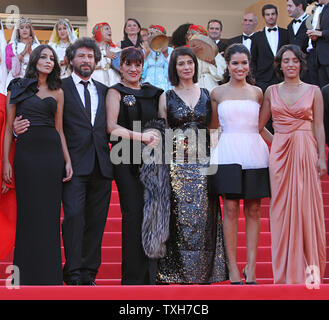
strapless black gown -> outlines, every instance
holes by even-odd
[[[14,265],[19,266],[20,278],[20,285],[59,285],[63,284],[60,233],[60,219],[62,184],[64,169],[64,160],[60,137],[56,129],[54,120],[57,108],[57,102],[52,96],[42,99],[36,95],[37,90],[37,81],[30,79],[14,79],[8,88],[11,92],[11,103],[16,103],[16,114],[21,115],[31,123],[27,132],[19,136],[16,143],[16,149],[14,161],[14,169],[16,185],[17,205],[17,224],[14,257]]]

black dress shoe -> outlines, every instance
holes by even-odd
[[[69,281],[65,281],[66,285],[72,286],[76,286],[81,285],[80,281],[78,280],[67,280]]]
[[[81,284],[83,285],[90,286],[96,286],[96,284],[95,280],[91,280],[87,281],[85,281]]]

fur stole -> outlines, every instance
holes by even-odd
[[[165,243],[169,236],[170,206],[170,199],[171,193],[170,182],[169,165],[165,163],[165,132],[166,126],[163,119],[149,121],[144,127],[144,131],[148,129],[156,129],[161,133],[162,143],[158,146],[162,152],[160,161],[150,161],[142,164],[140,171],[140,179],[145,188],[144,191],[144,213],[142,227],[142,242],[144,250],[147,256],[151,258],[161,258],[165,256],[166,252],[166,247]],[[142,144],[142,151],[146,148],[146,144]],[[154,156],[156,149],[153,149],[151,155]],[[157,164],[156,162],[161,162],[161,164]]]

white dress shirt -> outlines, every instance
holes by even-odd
[[[277,28],[277,30],[275,31],[268,31],[269,27],[266,26],[265,29],[265,33],[270,46],[274,56],[276,56],[277,51],[279,42],[279,34],[278,27],[277,25],[272,28]]]
[[[94,125],[96,115],[99,101],[97,89],[92,79],[91,78],[88,80],[89,84],[87,88],[90,94],[91,100],[91,124]],[[74,72],[72,74],[72,78],[76,87],[82,102],[85,107],[84,87],[84,85],[80,83],[80,81],[84,81]]]
[[[308,16],[305,12],[303,15],[293,20],[299,20],[301,21],[293,22],[292,26],[294,33],[294,35],[296,35],[301,25],[304,21],[305,20],[309,17]]]
[[[254,33],[253,33],[249,35],[248,35],[244,33],[243,32],[242,38],[242,44],[246,46],[250,52],[252,41],[253,40],[249,39],[244,40],[243,36],[244,37],[245,36],[251,37]]]

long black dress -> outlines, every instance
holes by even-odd
[[[111,157],[114,165],[114,175],[118,190],[122,215],[122,285],[142,285],[155,284],[157,261],[146,256],[142,244],[142,229],[144,202],[144,187],[139,176],[139,172],[141,161],[141,153],[140,144],[127,140],[122,139],[118,142],[112,141]],[[120,92],[121,96],[120,109],[117,123],[123,127],[134,131],[143,130],[145,124],[151,120],[157,119],[158,115],[158,101],[163,90],[148,84],[143,84],[141,89],[137,90],[126,87],[120,83],[110,87]],[[123,148],[128,145],[128,154],[120,151],[121,147]],[[122,157],[122,162],[117,163],[116,158]]]
[[[218,196],[209,193],[208,178],[206,171],[209,166],[209,134],[207,128],[211,118],[211,106],[209,92],[205,89],[201,89],[200,98],[193,110],[172,90],[166,91],[168,126],[174,130],[173,160],[170,166],[171,190],[171,205],[170,234],[167,244],[167,254],[164,258],[159,260],[159,269],[157,281],[168,283],[198,283],[202,284],[213,283],[227,280],[228,276],[223,238],[222,221]],[[195,133],[195,141],[191,133]],[[183,147],[181,153],[179,146]]]
[[[31,122],[27,132],[20,135],[17,140],[14,162],[14,169],[16,185],[17,205],[17,221],[14,257],[14,265],[19,266],[20,280],[20,285],[62,285],[62,268],[60,234],[60,220],[62,181],[64,170],[64,160],[60,137],[56,129],[54,120],[57,108],[57,101],[52,97],[47,97],[43,99],[37,96],[37,80],[27,79],[13,79],[8,88],[11,92],[11,98],[10,103],[16,104],[16,115],[20,115]]]

